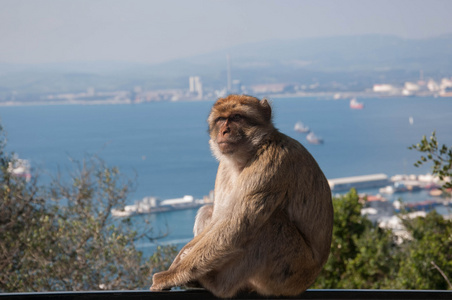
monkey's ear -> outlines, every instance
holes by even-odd
[[[272,113],[271,105],[270,104],[267,99],[266,100],[265,98],[260,101],[260,106],[261,104],[263,115],[266,117],[264,118],[268,121],[271,121]]]

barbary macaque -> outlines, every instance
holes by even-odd
[[[214,193],[215,197],[214,204],[201,207],[196,218],[194,228],[195,237],[183,247],[168,270],[154,274],[151,290],[157,291],[185,285],[198,284],[220,297],[229,298],[240,292],[256,292],[262,295],[291,296],[304,292],[315,280],[329,256],[332,235],[333,213],[330,188],[323,173],[312,156],[300,143],[278,131],[273,125],[271,107],[267,100],[243,95],[231,95],[220,99],[214,104],[208,119],[211,149],[219,164]]]

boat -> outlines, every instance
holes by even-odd
[[[296,131],[302,133],[308,133],[310,131],[309,127],[303,124],[303,123],[299,121],[295,124],[294,129]]]
[[[362,109],[364,108],[364,104],[360,102],[358,102],[356,98],[354,98],[350,100],[350,108],[353,109]]]
[[[361,215],[367,215],[367,217],[371,222],[376,223],[385,218],[389,218],[395,214],[395,209],[392,202],[385,200],[387,199],[381,198],[377,199],[375,198],[374,200],[365,202],[364,206],[361,210]]]
[[[395,190],[396,194],[398,192],[411,192],[420,191],[422,188],[419,182],[411,180],[406,180],[404,181],[398,181],[394,183]]]
[[[424,201],[404,203],[403,203],[399,209],[396,209],[396,213],[397,212],[401,211],[401,208],[405,209],[405,210],[410,212],[415,211],[429,211],[435,208],[435,207],[443,205],[444,204],[440,201],[430,200],[426,200]]]
[[[111,212],[113,216],[118,217],[127,217],[135,215],[157,213],[178,210],[197,208],[207,203],[204,199],[194,199],[194,197],[190,195],[185,195],[184,197],[180,198],[161,200],[155,197],[146,197],[132,205],[127,205],[120,209],[112,209]]]
[[[311,131],[306,137],[307,141],[312,144],[323,144],[323,139],[319,137],[318,137]]]
[[[390,185],[383,188],[380,188],[379,192],[385,194],[401,193],[408,192],[413,192],[420,191],[422,188],[419,182],[410,180],[407,180],[403,181],[397,181]]]
[[[31,168],[30,163],[28,160],[24,159],[20,159],[14,156],[12,162],[9,162],[8,165],[7,171],[12,175],[16,177],[20,177],[26,179],[24,180],[29,181],[31,178]]]
[[[438,197],[442,195],[443,193],[444,192],[440,189],[432,189],[429,191],[429,195],[434,197]]]
[[[383,194],[387,194],[389,195],[395,193],[395,189],[393,185],[390,185],[383,187],[379,189],[379,193]]]

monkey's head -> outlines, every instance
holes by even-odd
[[[252,96],[240,95],[231,95],[225,98],[220,98],[214,105],[208,118],[210,139],[210,145],[215,156],[219,159],[225,155],[243,159],[247,159],[253,152],[267,134],[274,129],[272,122],[271,106],[266,99],[260,100]]]

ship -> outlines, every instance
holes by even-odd
[[[31,168],[30,163],[29,161],[25,159],[21,159],[16,156],[14,156],[12,161],[8,163],[8,167],[7,170],[10,174],[16,177],[20,177],[26,179],[24,180],[29,181],[31,178]]]
[[[392,184],[382,188],[380,188],[379,192],[385,194],[401,193],[408,192],[412,192],[419,191],[423,188],[422,187],[418,181],[409,180],[406,180],[402,181],[396,181]]]
[[[398,200],[397,199],[394,203],[395,211],[398,212],[405,211],[409,212],[430,211],[439,206],[451,206],[451,202],[447,201],[431,200],[427,200],[415,202],[411,202],[403,203]]]
[[[299,121],[295,124],[294,129],[296,131],[302,133],[308,133],[310,130],[310,128],[302,123],[303,122]]]
[[[311,131],[306,137],[307,141],[312,144],[323,144],[323,139],[319,137],[318,137]]]
[[[353,109],[362,109],[364,108],[364,104],[360,102],[358,102],[356,98],[354,98],[350,100],[350,108]]]
[[[118,217],[126,217],[143,214],[147,214],[165,212],[177,210],[189,209],[198,208],[210,202],[203,199],[194,199],[194,197],[190,195],[186,195],[181,198],[177,198],[171,199],[161,200],[158,198],[152,196],[143,198],[142,200],[138,201],[134,204],[125,206],[121,209],[112,209],[111,212],[113,216]]]

